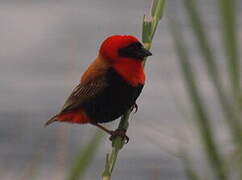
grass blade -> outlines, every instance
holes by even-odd
[[[68,180],[79,180],[83,176],[86,169],[90,163],[93,158],[96,151],[101,141],[102,134],[101,134],[97,132],[93,137],[87,146],[82,150],[81,150],[74,163],[73,167],[72,167],[69,175]]]
[[[217,65],[216,65],[214,56],[213,56],[211,44],[209,40],[208,36],[204,28],[205,27],[202,21],[201,16],[198,11],[198,7],[196,1],[197,0],[183,0],[185,7],[187,13],[194,33],[194,37],[196,38],[196,41],[207,69],[208,74],[215,88],[215,92],[217,93],[219,102],[220,102],[221,106],[223,109],[224,116],[226,121],[230,128],[231,133],[235,142],[236,142],[237,146],[240,150],[241,153],[242,151],[242,136],[241,117],[238,113],[238,110],[237,110],[235,105],[230,102],[233,102],[229,100],[224,90],[224,88],[221,81]]]
[[[210,120],[209,118],[202,99],[200,96],[197,85],[195,77],[195,75],[192,71],[192,66],[190,63],[188,52],[186,48],[185,42],[182,35],[183,34],[178,31],[177,32],[178,27],[174,22],[170,22],[170,29],[172,33],[174,41],[175,48],[177,52],[179,60],[180,67],[186,84],[187,90],[190,96],[192,102],[198,125],[200,132],[201,138],[204,144],[204,145],[208,158],[218,180],[226,180],[227,178],[226,172],[224,170],[223,162],[219,151],[214,139],[214,135],[212,129],[210,125]]]
[[[238,54],[238,49],[237,34],[236,19],[236,15],[235,0],[218,0],[218,4],[219,4],[222,28],[221,29],[223,34],[222,38],[224,45],[224,49],[227,56],[228,67],[228,71],[230,74],[231,83],[233,91],[236,99],[240,93],[240,66]]]

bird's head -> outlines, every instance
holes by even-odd
[[[152,53],[143,47],[143,46],[136,37],[129,35],[113,35],[104,40],[101,46],[100,51],[100,55],[105,59],[111,63],[114,63],[122,61],[122,59],[127,59],[138,61],[143,61],[145,57],[153,55],[151,54]]]

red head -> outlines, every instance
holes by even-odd
[[[148,50],[144,49],[143,45],[142,45],[136,37],[129,35],[113,35],[104,40],[104,41],[101,46],[100,51],[101,56],[113,63],[119,62],[121,58],[122,59],[129,59],[142,61],[145,57],[152,55]]]
[[[133,36],[129,35],[115,35],[108,37],[102,44],[100,50],[100,55],[105,62],[112,66],[116,71],[118,73],[130,84],[134,86],[141,84],[144,84],[145,78],[145,74],[144,74],[142,61],[143,61],[145,57],[153,55],[150,52],[144,48],[142,44],[138,41],[138,39]]]

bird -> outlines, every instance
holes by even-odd
[[[91,124],[103,130],[109,134],[111,139],[116,136],[120,136],[128,141],[129,139],[126,134],[126,129],[118,129],[114,131],[110,130],[100,124],[113,121],[119,118],[126,112],[133,107],[138,108],[136,101],[140,94],[144,86],[145,80],[144,61],[147,57],[153,55],[150,51],[144,48],[143,44],[135,36],[129,35],[111,35],[104,40],[101,45],[97,56],[81,77],[80,83],[76,86],[65,102],[60,112],[45,123],[46,126],[54,122],[63,122],[81,124]]]

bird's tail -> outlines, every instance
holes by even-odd
[[[53,117],[45,123],[45,127],[52,123],[59,120],[57,119],[58,115],[57,115]]]

